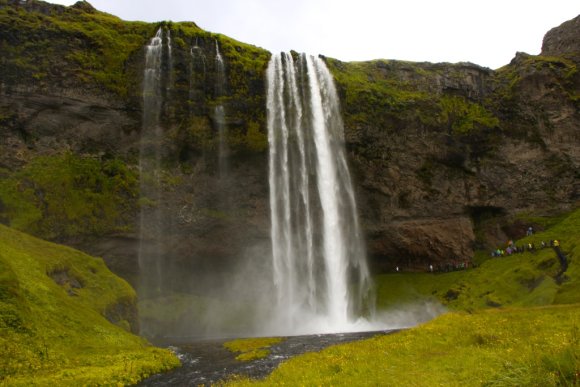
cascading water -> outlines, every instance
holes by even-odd
[[[217,41],[215,41],[215,50],[216,72],[216,78],[215,91],[216,97],[222,96],[225,91],[225,68],[223,58],[221,54],[219,49],[219,45]]]
[[[170,90],[173,86],[174,81],[173,76],[173,51],[172,44],[171,31],[167,29],[167,41],[168,59],[169,77],[169,81],[167,84],[167,89]]]
[[[206,58],[202,49],[198,43],[197,37],[195,43],[190,50],[191,60],[189,70],[189,100],[190,114],[192,115],[196,110],[203,111],[204,107],[200,106],[196,109],[193,103],[196,100],[205,100],[205,91],[204,87],[206,80]]]
[[[269,173],[271,220],[271,234],[274,280],[277,291],[276,326],[286,332],[350,330],[365,307],[372,308],[372,302],[367,302],[371,291],[371,283],[358,220],[355,197],[345,155],[342,122],[339,103],[332,77],[321,59],[303,54],[295,60],[291,54],[283,53],[272,57],[267,70],[268,87],[267,99],[269,153]]]
[[[145,48],[145,64],[142,89],[143,103],[142,129],[140,143],[140,192],[142,205],[140,215],[140,242],[138,255],[140,275],[139,294],[142,299],[157,296],[164,290],[165,265],[165,247],[162,241],[163,232],[166,224],[160,178],[160,169],[162,149],[163,133],[160,120],[166,90],[164,88],[167,81],[167,75],[164,68],[164,60],[171,61],[164,53],[164,32],[161,27]],[[169,42],[166,37],[168,51],[170,55]],[[142,326],[143,331],[148,328]]]
[[[225,180],[229,174],[228,155],[229,151],[227,143],[227,127],[225,119],[225,111],[224,106],[220,103],[214,108],[214,115],[218,133],[219,146],[218,147],[218,167],[220,180]],[[220,52],[218,43],[216,40],[215,43],[216,59],[215,57],[216,71],[215,95],[216,99],[222,97],[225,93],[225,68],[223,59]]]

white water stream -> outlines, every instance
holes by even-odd
[[[267,96],[269,151],[269,173],[273,267],[276,290],[276,327],[285,332],[321,331],[325,332],[353,330],[362,313],[370,314],[372,305],[369,301],[371,282],[358,220],[355,196],[345,156],[343,129],[338,98],[331,74],[321,59],[303,54],[296,58],[286,52],[272,57],[267,72],[268,85]]]

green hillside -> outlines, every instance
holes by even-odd
[[[144,340],[127,331],[136,330],[135,291],[125,282],[111,273],[101,259],[93,258],[73,249],[40,240],[0,225],[0,348],[0,385],[67,385],[126,384],[133,383],[150,374],[163,371],[178,365],[178,360],[168,352],[153,347]]]
[[[379,307],[385,309],[415,301],[434,300],[440,301],[453,310],[471,310],[494,306],[532,306],[580,303],[580,264],[577,259],[580,255],[580,208],[544,231],[516,242],[519,247],[532,242],[537,248],[534,252],[529,252],[485,260],[477,269],[440,274],[418,273],[380,275],[377,280]],[[558,257],[551,247],[540,248],[542,240],[548,245],[550,240],[560,240],[561,250],[568,259],[569,263],[567,270],[560,279],[556,278],[561,269]]]

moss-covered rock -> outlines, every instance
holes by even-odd
[[[18,171],[0,170],[1,177],[0,184],[0,217],[12,227],[49,239],[64,240],[71,237],[96,236],[133,230],[137,208],[138,190],[138,177],[135,170],[128,168],[124,162],[118,159],[101,159],[65,153],[57,155],[36,157]]]

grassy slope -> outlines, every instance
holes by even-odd
[[[472,310],[494,305],[511,306],[525,306],[580,303],[580,264],[577,259],[580,255],[580,210],[576,210],[546,231],[518,241],[518,246],[532,241],[538,247],[541,241],[557,239],[561,241],[561,249],[571,262],[566,273],[567,278],[560,286],[554,279],[560,268],[555,252],[550,248],[541,249],[533,253],[518,254],[508,257],[488,259],[476,270],[436,275],[426,274],[384,275],[377,278],[379,308],[396,307],[398,303],[406,303],[427,298],[437,299],[453,310]]]
[[[345,345],[331,347],[319,353],[312,353],[301,356],[284,363],[265,381],[253,383],[247,380],[239,380],[231,383],[237,385],[259,384],[265,385],[402,386],[528,385],[547,386],[566,381],[573,382],[580,355],[578,325],[580,318],[580,309],[576,306],[557,306],[559,307],[481,311],[473,314],[461,313],[452,313],[444,315],[420,327],[399,333]]]
[[[407,274],[385,275],[378,278],[378,303],[383,308],[395,308],[399,305],[432,299],[439,299],[453,311],[415,328],[395,334],[355,343],[332,347],[320,352],[297,357],[283,364],[263,382],[254,382],[243,379],[232,381],[234,385],[260,384],[269,385],[367,385],[425,386],[446,385],[452,386],[477,385],[574,385],[580,382],[580,262],[580,208],[546,231],[518,242],[534,241],[538,245],[541,240],[559,239],[570,262],[565,281],[559,286],[553,278],[559,266],[551,249],[503,258],[489,259],[476,269],[445,274]],[[503,304],[503,308],[487,308],[492,303]]]
[[[132,383],[149,374],[162,371],[177,365],[178,361],[168,352],[152,347],[144,340],[107,321],[102,315],[107,307],[119,302],[135,300],[135,293],[127,283],[112,274],[101,260],[86,255],[73,249],[42,241],[6,227],[0,225],[0,348],[0,384],[17,385],[71,385]],[[71,286],[71,282],[59,285],[47,274],[56,271],[67,272],[69,278],[74,278],[82,287]]]

